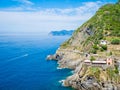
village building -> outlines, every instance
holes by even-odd
[[[112,58],[108,58],[105,60],[94,60],[96,61],[86,60],[85,59],[84,64],[88,65],[97,66],[106,66],[104,65],[108,66],[112,66],[113,65],[113,61]]]
[[[106,61],[102,61],[96,60],[94,61],[86,60],[83,62],[87,65],[98,66],[106,65]]]
[[[108,66],[109,65],[113,65],[113,61],[112,58],[107,58],[106,62]]]
[[[100,43],[102,45],[107,45],[107,41],[105,40],[101,40]]]

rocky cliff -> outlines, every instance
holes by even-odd
[[[91,19],[86,22],[75,31],[70,39],[63,43],[60,47],[56,52],[56,56],[57,54],[60,58],[58,61],[60,69],[61,68],[70,68],[74,70],[74,74],[71,76],[70,76],[63,82],[64,86],[70,86],[76,89],[83,90],[118,90],[120,89],[119,80],[120,82],[119,68],[118,70],[119,65],[118,63],[120,59],[120,4],[118,3],[116,4],[108,4],[101,7]],[[93,67],[92,65],[92,61],[95,60],[104,60],[109,57],[111,57],[113,60],[113,65],[102,68],[98,66]],[[88,60],[87,59],[91,60],[91,65],[86,65],[84,64],[84,60]]]
[[[106,39],[110,41],[110,37],[120,37],[120,4],[108,4],[103,6],[102,6],[91,19],[86,22],[76,30],[70,39],[61,45],[61,48],[74,47],[74,49],[77,49],[81,51],[85,51],[87,50],[89,51],[93,44],[97,43],[102,39]]]

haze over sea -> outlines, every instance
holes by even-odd
[[[32,34],[26,33],[28,34],[1,34],[0,37],[0,90],[70,90],[72,89],[63,87],[59,81],[66,78],[67,76],[71,74],[71,70],[65,69],[57,69],[57,65],[58,66],[56,61],[46,61],[46,56],[49,54],[54,54],[60,44],[69,38],[69,36],[51,36],[46,34],[40,33],[42,34]]]

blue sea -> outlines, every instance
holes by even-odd
[[[26,33],[28,34],[1,34],[0,37],[0,90],[73,90],[70,88],[63,87],[59,81],[64,79],[68,76],[72,74],[70,69],[57,69],[58,64],[57,63],[56,61],[46,61],[46,56],[50,54],[54,54],[57,49],[60,45],[62,43],[70,37],[68,36],[53,36],[41,33],[41,34],[30,34]]]

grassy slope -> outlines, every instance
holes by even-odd
[[[103,6],[102,6],[90,20],[89,20],[76,30],[71,38],[62,45],[65,49],[68,46],[72,46],[72,44],[71,43],[78,40],[81,41],[79,45],[75,45],[77,46],[78,46],[78,47],[82,45],[83,50],[85,48],[86,48],[85,51],[86,49],[89,50],[91,45],[92,48],[92,44],[93,45],[97,43],[100,43],[98,42],[102,39],[108,39],[106,40],[111,41],[112,38],[116,38],[120,39],[120,4],[107,4]],[[82,41],[81,37],[79,40],[76,36],[80,33],[84,31],[85,32],[84,28],[85,29],[89,29],[89,30],[91,34],[84,38],[86,39]],[[82,34],[83,36],[85,35],[83,34]],[[90,46],[89,47],[89,48],[86,47]]]

